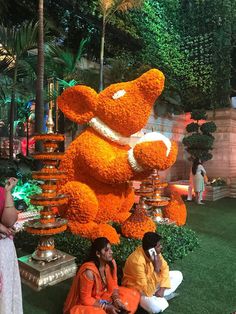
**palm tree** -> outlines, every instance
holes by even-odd
[[[14,122],[15,100],[16,94],[17,82],[19,78],[25,76],[26,71],[25,70],[28,66],[26,59],[29,50],[34,49],[37,45],[38,23],[29,22],[23,24],[19,27],[10,28],[0,25],[0,36],[1,40],[0,53],[0,60],[2,60],[4,64],[3,68],[5,72],[9,74],[12,78],[11,94],[10,115],[10,125],[9,146],[10,152],[9,150],[10,159],[14,158],[13,157],[13,126]]]
[[[38,5],[38,17],[39,21],[38,40],[37,71],[36,92],[36,96],[35,117],[35,132],[38,133],[42,133],[43,129],[44,109],[44,0],[39,0]],[[37,142],[37,146],[36,149],[40,150],[41,148],[39,144]]]
[[[105,37],[106,25],[110,19],[117,11],[124,12],[125,12],[133,8],[136,8],[141,6],[143,2],[143,0],[99,0],[101,15],[102,13],[102,31],[101,40],[100,57],[100,61],[99,82],[99,91],[103,90],[104,79],[103,74],[104,68],[104,53]]]

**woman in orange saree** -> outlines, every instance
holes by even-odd
[[[74,279],[64,306],[64,314],[103,314],[107,313],[110,314],[127,313],[134,314],[139,304],[140,296],[139,291],[124,287],[119,287],[117,283],[117,271],[116,264],[112,256],[112,250],[109,242],[106,238],[102,237],[97,239],[92,243],[90,256],[86,262],[79,269]]]

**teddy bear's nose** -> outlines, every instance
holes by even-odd
[[[151,69],[145,73],[137,79],[137,82],[140,87],[145,90],[145,93],[150,91],[151,94],[155,94],[155,97],[158,97],[161,93],[164,87],[165,78],[163,73],[160,70],[156,69]]]

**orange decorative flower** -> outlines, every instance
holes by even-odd
[[[109,240],[111,244],[118,244],[120,243],[120,239],[119,236],[116,231],[113,227],[107,224],[99,224],[95,230],[94,229],[94,233],[92,233],[91,238],[93,240],[99,237],[105,237]]]
[[[56,206],[63,205],[68,203],[68,198],[63,198],[65,199],[57,199],[53,200],[47,199],[46,200],[40,199],[42,200],[31,199],[31,203],[32,205],[41,206]]]
[[[62,134],[38,134],[40,135],[35,135],[34,137],[35,141],[63,141],[65,140],[65,136]]]
[[[157,141],[155,145],[152,145],[155,143],[151,142],[145,142],[138,144],[134,147],[134,155],[136,160],[144,169],[149,170],[154,169],[161,170],[165,170],[167,169],[175,163],[177,157],[178,149],[176,142],[172,141],[171,144],[171,149],[168,156],[166,156],[167,149],[165,144],[161,141]]]
[[[42,251],[52,250],[56,247],[52,246],[38,246],[37,250],[38,249]]]
[[[40,222],[43,224],[54,223],[55,222],[55,218],[50,218],[42,219],[41,217]]]
[[[175,221],[178,226],[181,226],[185,224],[186,222],[187,214],[187,210],[185,204],[182,199],[178,192],[173,192],[171,195],[171,199],[169,203],[166,207],[163,208],[163,214],[165,218],[169,218],[170,220]]]
[[[48,149],[46,148],[52,148],[56,149],[58,146],[58,144],[54,142],[44,142],[43,144],[44,148]]]
[[[147,232],[153,232],[156,230],[156,226],[154,222],[148,217],[147,216],[144,210],[140,208],[137,208],[133,214],[125,221],[121,227],[122,234],[126,237],[130,238],[141,239],[142,239],[144,234]]]
[[[57,186],[56,185],[48,184],[41,184],[40,187],[41,187],[43,191],[50,190],[56,190],[57,188]]]
[[[41,153],[35,153],[31,155],[35,158],[33,159],[42,160],[61,160],[63,157],[64,153],[55,152],[49,153],[51,152],[45,152]]]
[[[75,221],[69,221],[68,223],[68,227],[70,231],[74,234],[77,234],[83,237],[91,239],[92,237],[92,235],[96,229],[98,225],[95,222],[91,221],[88,223],[84,223],[86,224],[79,223]]]
[[[64,231],[67,229],[67,225],[63,225],[63,226],[57,228],[45,229],[37,229],[29,227],[26,228],[26,231],[29,233],[39,235],[52,235],[63,232]]]
[[[67,183],[61,188],[59,192],[63,194],[66,193],[69,197],[69,202],[66,208],[59,209],[61,216],[66,218],[70,220],[74,220],[80,222],[78,223],[84,224],[94,220],[97,214],[98,208],[98,204],[97,199],[94,193],[88,186],[84,184],[79,182],[74,182],[72,181]]]
[[[66,178],[66,175],[63,173],[53,173],[53,174],[41,172],[33,172],[32,175],[33,179],[40,180],[49,180],[53,179],[62,180]]]
[[[43,167],[41,170],[41,172],[46,173],[55,174],[53,173],[58,173],[59,172],[57,168],[51,168],[53,167],[47,168],[49,167]]]

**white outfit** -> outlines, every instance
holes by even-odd
[[[13,241],[10,238],[0,239],[0,314],[23,314],[22,302],[21,283],[20,279],[18,263],[15,248]]]
[[[183,279],[183,274],[179,271],[170,271],[169,274],[170,278],[171,288],[169,289],[165,289],[163,298],[159,297],[156,297],[154,294],[152,297],[148,297],[144,295],[141,296],[140,304],[143,309],[150,313],[156,313],[163,312],[169,305],[165,297],[169,295],[175,291],[181,283]]]
[[[193,183],[195,192],[203,192],[205,189],[204,180],[204,176],[203,178],[202,172],[205,176],[206,172],[204,168],[200,163],[197,167],[196,173],[197,174],[193,175]]]
[[[192,201],[193,185],[193,179],[192,168],[190,169],[189,180],[188,194],[187,199],[188,201]]]

